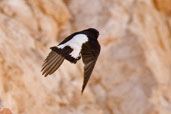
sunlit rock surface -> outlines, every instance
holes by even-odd
[[[83,0],[1,0],[0,3],[0,113],[4,112],[8,108],[8,113],[21,114],[170,114],[171,112],[171,6],[171,1],[169,0]],[[49,47],[56,45],[67,36],[73,32],[84,29],[89,27],[96,27],[100,32],[99,42],[102,48],[100,55],[88,85],[85,90],[83,95],[81,95],[81,88],[83,80],[83,64],[80,60],[76,65],[71,64],[67,61],[52,75],[45,78],[40,74],[41,66],[45,58],[50,51]]]

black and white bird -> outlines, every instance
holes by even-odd
[[[82,89],[82,93],[83,93],[94,67],[100,52],[101,47],[100,46],[97,39],[99,35],[99,33],[96,29],[92,28],[89,28],[72,34],[66,38],[58,45],[50,48],[51,50],[51,51],[45,60],[43,65],[42,66],[42,70],[40,71],[44,72],[42,74],[46,77],[47,75],[51,75],[53,73],[58,69],[65,59],[72,63],[76,64],[78,60],[82,57],[82,60],[84,64],[84,79]]]

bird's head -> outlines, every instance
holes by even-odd
[[[82,31],[82,32],[91,37],[97,39],[99,35],[99,31],[94,28],[89,28],[87,29]]]

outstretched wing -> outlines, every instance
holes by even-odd
[[[82,94],[86,86],[91,74],[93,70],[98,57],[100,52],[100,46],[98,42],[96,41],[97,42],[93,42],[92,46],[89,42],[85,43],[82,47],[81,53],[83,62],[85,64],[84,69],[84,79],[82,89]]]
[[[46,76],[49,75],[50,75],[56,71],[60,66],[63,62],[64,61],[64,57],[63,57],[54,51],[52,50],[49,54],[45,60],[43,65],[42,66],[42,70],[40,71],[44,72],[42,74]]]

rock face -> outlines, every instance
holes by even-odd
[[[113,0],[29,0],[1,0],[0,3],[0,110],[7,108],[11,110],[14,114],[170,114],[171,110],[171,6],[171,0],[129,0],[125,1]],[[67,36],[71,33],[90,27],[95,27],[101,32],[99,39],[102,50],[88,85],[83,95],[81,95],[81,87],[83,80],[83,64],[80,60],[76,66],[66,61],[53,75],[47,77],[43,77],[40,72],[43,61],[49,52],[49,47],[56,45]]]
[[[4,108],[1,112],[0,110],[0,114],[12,114],[12,112],[8,109]]]

